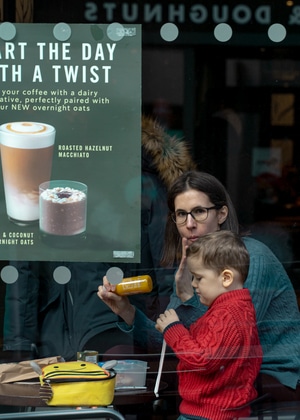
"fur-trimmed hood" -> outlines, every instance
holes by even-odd
[[[196,169],[196,165],[193,160],[190,150],[186,142],[175,137],[176,136],[171,137],[157,121],[150,117],[142,116],[142,140],[143,162],[143,170],[146,170],[156,172],[166,187],[168,189],[178,176],[184,172],[189,170]]]

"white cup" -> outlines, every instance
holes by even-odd
[[[7,214],[9,219],[19,225],[27,225],[38,221],[39,217],[39,185],[43,182],[50,180],[51,175],[53,151],[56,131],[54,127],[44,123],[23,121],[25,122],[16,122],[6,123],[0,126],[1,159],[4,185],[5,197]]]

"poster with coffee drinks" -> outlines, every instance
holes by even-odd
[[[140,262],[141,168],[141,25],[101,24],[14,24],[5,22],[0,25],[0,136],[1,158],[0,183],[0,260],[41,261]]]

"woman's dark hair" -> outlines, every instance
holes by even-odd
[[[235,209],[227,191],[221,182],[215,177],[208,173],[197,171],[188,171],[179,176],[175,182],[173,183],[168,192],[168,204],[169,212],[165,232],[165,237],[163,254],[161,262],[162,266],[169,267],[180,261],[182,249],[181,238],[178,232],[176,225],[172,220],[171,215],[175,210],[175,198],[186,191],[191,189],[199,191],[207,195],[209,198],[212,204],[220,208],[224,206],[228,207],[228,215],[226,220],[220,227],[221,230],[229,230],[235,233],[239,234],[239,225]]]

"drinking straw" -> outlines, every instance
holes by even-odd
[[[156,397],[159,397],[159,388],[162,371],[164,360],[166,348],[166,342],[167,341],[163,340],[162,348],[160,358],[158,370],[158,372],[155,384],[154,391]]]

